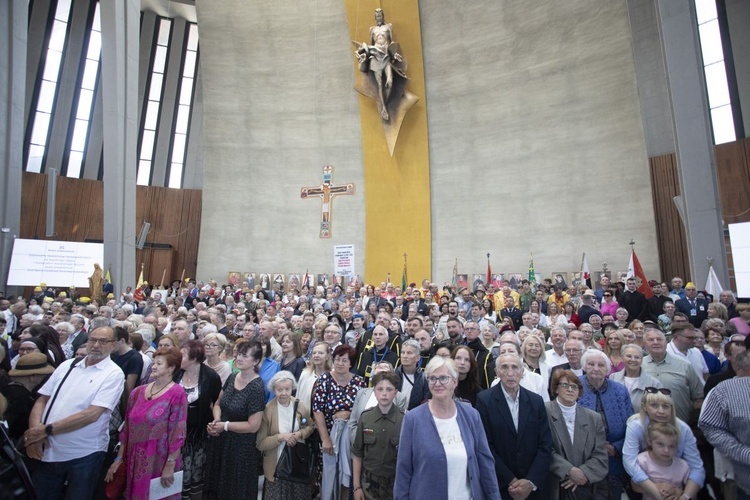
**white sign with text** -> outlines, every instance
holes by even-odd
[[[87,243],[60,241],[24,239],[15,239],[8,277],[8,286],[39,286],[41,282],[51,287],[68,287],[89,288],[88,277],[93,274],[95,262],[103,267],[103,243]]]

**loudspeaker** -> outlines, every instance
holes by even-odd
[[[144,248],[147,236],[150,230],[151,224],[147,222],[144,222],[142,227],[138,238],[136,244],[136,248],[140,250]]]
[[[56,169],[50,167],[47,171],[48,184],[47,182],[47,196],[46,219],[46,231],[45,236],[52,237],[56,235],[55,230],[55,220],[56,198],[57,178],[58,174]]]

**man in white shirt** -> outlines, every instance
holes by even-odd
[[[568,360],[564,350],[565,343],[567,339],[565,328],[558,326],[551,328],[550,335],[550,343],[552,344],[552,348],[546,352],[546,361],[548,366],[552,367],[567,363]]]
[[[709,370],[703,356],[697,348],[693,347],[696,335],[702,335],[702,332],[696,331],[692,325],[688,324],[684,326],[673,326],[671,331],[672,335],[672,340],[667,346],[667,352],[671,355],[686,361],[692,366],[701,381],[705,382],[709,375]]]
[[[43,461],[32,475],[38,498],[57,499],[62,496],[64,483],[68,482],[66,497],[71,498],[91,498],[98,479],[109,441],[108,429],[111,412],[119,402],[124,386],[124,376],[122,370],[109,358],[116,341],[113,329],[109,327],[102,327],[91,332],[88,341],[88,355],[79,362],[68,360],[61,364],[39,391],[40,396],[32,410],[29,419],[29,430],[24,434],[27,456]]]

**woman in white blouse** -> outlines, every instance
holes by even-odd
[[[311,409],[313,387],[318,378],[324,373],[331,370],[330,348],[329,344],[322,342],[316,342],[313,348],[308,366],[303,371],[299,378],[296,396],[302,402]]]

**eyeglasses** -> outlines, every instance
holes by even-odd
[[[441,383],[439,384],[444,385],[448,383],[451,379],[451,377],[447,375],[442,375],[444,376],[433,376],[427,377],[428,384],[430,385],[434,385],[437,383]]]
[[[660,393],[669,396],[671,395],[671,390],[666,388],[647,387],[643,390],[648,394],[653,394]]]
[[[574,390],[578,391],[579,389],[577,385],[575,384],[568,383],[562,382],[564,383],[560,383],[558,387],[559,387],[565,390]]]
[[[108,345],[108,344],[116,342],[116,340],[109,339],[93,338],[89,338],[88,340],[88,344],[92,345],[96,345],[97,343],[104,346]]]
[[[570,348],[568,349],[564,349],[564,352],[567,353],[572,353],[581,352],[584,350],[575,348]]]
[[[217,344],[207,344],[206,343],[205,348],[218,348],[221,346]]]
[[[613,295],[611,294],[603,294],[604,297],[610,297]]]

